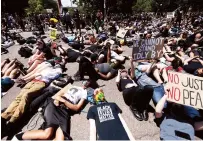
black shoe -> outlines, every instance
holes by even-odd
[[[137,120],[142,121],[143,119],[142,115],[136,108],[132,108],[130,105],[130,109],[133,114]]]
[[[147,110],[144,110],[142,114],[143,120],[147,121],[149,117]]]

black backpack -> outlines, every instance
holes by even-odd
[[[21,47],[18,52],[18,54],[22,57],[28,58],[33,55],[32,52],[32,50],[30,48],[26,47]]]

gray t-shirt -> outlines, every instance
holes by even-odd
[[[99,72],[103,73],[101,74],[106,74],[110,72],[111,72],[112,69],[109,63],[102,63],[100,64],[96,64],[95,67],[96,68],[100,71]]]

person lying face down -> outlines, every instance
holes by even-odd
[[[31,139],[42,140],[54,139],[55,140],[67,140],[72,139],[70,136],[70,120],[71,116],[79,112],[84,106],[86,101],[87,95],[87,91],[82,87],[74,86],[70,84],[68,84],[51,98],[46,100],[48,101],[44,103],[48,103],[45,108],[44,113],[43,113],[45,121],[45,125],[43,129],[39,130],[35,130],[27,131],[24,133],[18,134],[17,133],[16,138],[20,140],[27,140]]]
[[[99,140],[134,140],[134,139],[131,133],[121,115],[122,111],[121,110],[117,105],[116,103],[110,102],[108,103],[105,98],[104,93],[102,89],[98,88],[99,89],[95,89],[94,94],[94,99],[96,103],[97,104],[89,108],[87,116],[88,121],[89,119],[90,127],[90,140],[97,140],[97,134],[99,138]]]

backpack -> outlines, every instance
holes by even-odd
[[[33,55],[32,52],[32,50],[30,48],[26,47],[22,47],[18,50],[18,54],[22,57],[28,58]]]

